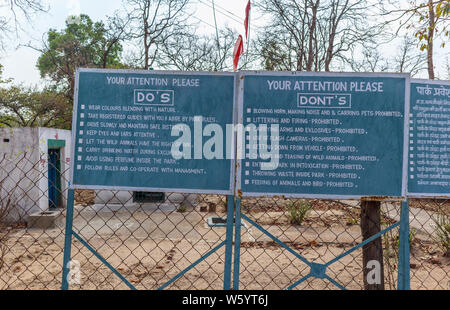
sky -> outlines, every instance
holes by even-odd
[[[50,9],[47,13],[41,13],[34,17],[31,25],[26,25],[17,38],[14,34],[10,39],[5,51],[0,56],[0,62],[4,67],[4,78],[14,78],[16,83],[22,83],[26,85],[38,85],[41,81],[39,72],[36,67],[36,63],[40,53],[24,45],[30,44],[39,47],[42,45],[42,39],[47,31],[51,28],[59,30],[64,29],[67,17],[71,15],[86,14],[90,16],[93,21],[104,20],[107,16],[111,16],[114,12],[122,7],[122,0],[47,0],[46,2]],[[243,33],[244,31],[243,20],[245,16],[245,7],[247,3],[245,0],[215,0],[216,8],[216,17],[219,28],[226,24]],[[214,22],[213,11],[211,7],[211,0],[195,0],[192,7],[196,11],[195,15],[194,22],[198,22],[203,31],[210,33],[215,31]]]
[[[39,73],[36,67],[36,63],[40,53],[24,45],[29,44],[40,47],[42,44],[42,39],[50,28],[60,30],[64,28],[66,19],[69,15],[87,14],[95,21],[104,20],[106,16],[111,15],[122,7],[122,0],[45,0],[50,9],[48,13],[41,13],[34,17],[30,25],[25,25],[23,31],[20,32],[19,37],[13,35],[10,39],[5,52],[0,54],[0,62],[4,67],[4,77],[14,79],[16,83],[22,83],[25,85],[38,85],[42,83]],[[216,16],[219,29],[220,28],[227,25],[244,34],[244,29],[243,22],[245,15],[245,7],[248,0],[214,0],[216,5]],[[191,7],[195,12],[193,21],[198,22],[202,32],[209,33],[214,33],[214,17],[211,5],[211,0],[194,0]],[[258,26],[262,21],[254,9],[252,19],[252,27]],[[443,66],[446,62],[439,62],[437,66]],[[442,49],[438,49],[438,53],[443,54]],[[0,15],[1,11],[7,8],[0,8]],[[439,59],[446,58],[441,56]]]
[[[0,57],[0,62],[4,67],[4,77],[13,78],[17,82],[22,82],[29,85],[39,84],[40,80],[39,72],[36,67],[36,63],[40,53],[28,47],[22,46],[30,43],[34,46],[40,47],[44,35],[50,28],[59,29],[63,29],[65,25],[65,21],[68,16],[77,12],[89,14],[94,20],[103,19],[106,15],[114,12],[114,9],[120,5],[120,0],[111,0],[105,1],[101,0],[82,0],[78,1],[68,0],[50,0],[46,1],[50,8],[49,13],[41,13],[33,17],[31,24],[25,24],[24,29],[16,37],[16,34],[11,35],[6,50]],[[109,6],[103,5],[107,2]]]

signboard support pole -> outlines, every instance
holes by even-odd
[[[235,223],[235,238],[234,257],[233,280],[233,290],[239,290],[239,275],[240,263],[241,229],[241,198],[238,197],[236,200]]]
[[[230,290],[231,286],[232,260],[232,254],[233,234],[234,204],[234,200],[235,202],[234,196],[230,195],[227,198],[227,211],[226,236],[225,255],[224,278],[224,290]]]
[[[74,199],[74,190],[69,188],[68,193],[68,198],[66,216],[65,239],[63,259],[62,285],[62,290],[69,290],[69,279],[70,265],[71,253],[72,237],[73,221]]]
[[[410,244],[409,235],[410,231],[409,222],[409,200],[407,199],[402,202],[399,238],[399,253],[398,286],[398,290],[410,290]]]

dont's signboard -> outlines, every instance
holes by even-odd
[[[243,92],[239,101],[241,122],[246,136],[242,148],[245,152],[240,161],[240,169],[238,177],[238,188],[243,196],[266,196],[281,195],[289,197],[358,198],[366,196],[399,197],[405,194],[407,143],[407,118],[409,98],[409,75],[353,74],[329,74],[273,73],[249,72],[243,74]]]

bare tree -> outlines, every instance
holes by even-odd
[[[347,59],[352,70],[358,72],[383,72],[410,73],[413,77],[421,72],[421,71],[426,70],[426,55],[415,48],[413,43],[414,39],[409,36],[404,36],[395,55],[391,56],[384,56],[384,53],[380,51],[380,46],[368,46],[363,49],[360,55],[352,54],[351,59]]]
[[[20,30],[23,19],[28,23],[32,23],[32,18],[36,12],[45,12],[49,9],[44,5],[42,0],[4,0],[0,2],[0,10],[4,9],[5,13],[0,16],[0,46],[5,37],[6,33],[15,30],[17,35],[19,28]]]
[[[424,53],[421,52],[416,49],[414,43],[414,39],[409,36],[405,36],[394,59],[394,64],[393,71],[401,73],[410,73],[414,77],[419,73],[427,68],[426,64],[427,60]]]
[[[390,71],[391,65],[388,59],[382,55],[382,54],[376,46],[366,46],[362,51],[359,57],[353,54],[351,58],[348,62],[353,71],[358,72],[385,72]]]
[[[120,45],[125,41],[130,39],[131,21],[127,15],[123,16],[117,11],[113,16],[107,18],[107,22],[105,28],[105,34],[106,44],[104,45],[101,68],[107,68],[108,64],[108,58],[111,52],[114,50],[115,46]]]
[[[376,38],[380,35],[381,31],[378,26],[370,23],[370,6],[366,0],[263,0],[256,5],[265,15],[271,18],[271,24],[263,30],[267,33],[261,42],[270,44],[268,46],[263,44],[260,48],[262,58],[270,49],[273,53],[276,49],[282,62],[274,66],[284,70],[311,71],[330,71],[335,60],[346,61],[347,59],[345,55],[360,46],[369,43],[375,43]]]
[[[0,49],[3,49],[4,47],[4,41],[6,40],[8,28],[8,24],[6,19],[4,17],[0,16]]]
[[[27,18],[31,17],[33,13],[41,11],[46,11],[49,9],[44,5],[42,0],[5,0],[2,2],[4,3],[0,5],[0,8],[4,7],[8,7],[14,15],[16,18],[20,13],[22,14]]]
[[[447,78],[449,81],[450,79],[450,62],[448,57],[447,56],[446,63],[446,68],[447,74],[446,72]]]
[[[386,24],[395,25],[396,33],[407,30],[410,34],[414,34],[418,39],[417,43],[422,51],[426,51],[427,59],[427,65],[428,75],[431,80],[436,78],[434,54],[436,43],[439,37],[444,39],[441,47],[445,47],[445,39],[450,36],[448,30],[450,18],[449,14],[450,10],[450,0],[412,0],[404,7],[399,7],[398,1],[394,0],[380,0],[382,10],[382,14],[386,19]]]
[[[131,39],[138,41],[139,53],[136,60],[140,68],[149,69],[155,63],[157,55],[161,48],[163,43],[178,35],[186,33],[185,24],[188,17],[186,11],[189,0],[124,0],[129,9],[129,13],[128,17],[131,21],[133,30],[129,34]]]
[[[218,39],[216,35],[206,35],[200,36],[195,34],[189,35],[177,36],[163,42],[162,43],[158,60],[159,65],[166,69],[173,69],[185,71],[225,71],[233,69],[232,58],[235,41],[238,35],[237,32],[229,28],[226,28],[218,32]]]

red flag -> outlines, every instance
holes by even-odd
[[[234,72],[235,71],[236,73],[239,62],[239,59],[241,55],[243,52],[243,39],[241,35],[240,34],[235,44],[233,55]]]
[[[249,0],[247,5],[246,8],[246,12],[245,12],[246,14],[244,22],[246,38],[248,37],[248,30],[249,22],[249,18],[251,7],[251,1]]]

